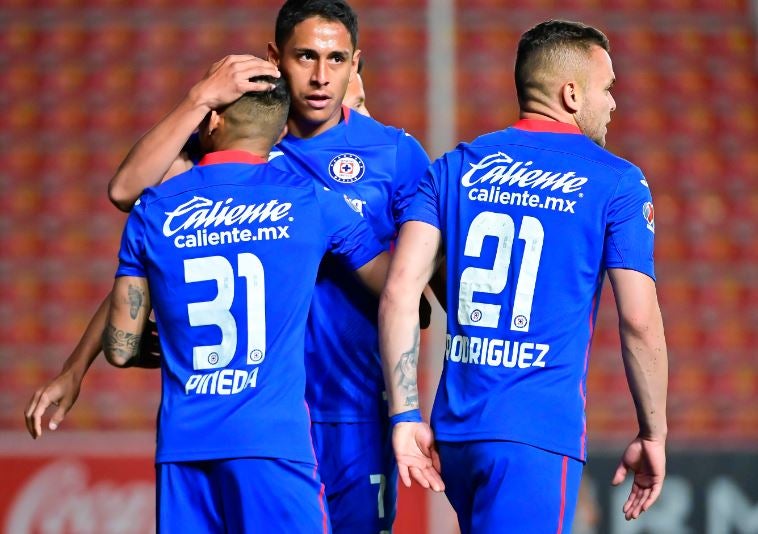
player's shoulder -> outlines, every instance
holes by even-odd
[[[151,187],[146,188],[138,200],[136,205],[140,205],[144,208],[151,204],[176,195],[193,188],[193,183],[196,182],[199,173],[197,165],[161,183]]]
[[[605,148],[600,146],[585,136],[580,136],[584,138],[584,147],[583,157],[595,162],[608,168],[612,169],[620,174],[625,174],[629,172],[636,173],[641,173],[640,169],[636,165],[629,161]]]
[[[230,188],[249,187],[259,190],[266,188],[313,190],[313,180],[289,169],[282,169],[269,164],[239,164],[233,163],[206,165],[197,165],[186,171],[156,186],[146,189],[140,199],[145,206],[196,191],[204,191],[208,194],[213,194],[212,191],[226,190]]]
[[[402,142],[416,141],[414,137],[401,128],[382,123],[372,117],[365,116],[352,110],[347,118],[347,123],[348,135],[351,142],[357,146],[364,145],[390,144],[395,145]]]
[[[510,127],[505,129],[481,135],[471,142],[471,147],[480,150],[490,147],[505,146],[524,146],[544,152],[546,158],[552,158],[557,160],[581,162],[583,167],[594,166],[602,169],[605,174],[609,173],[615,175],[621,176],[628,173],[636,174],[641,173],[640,169],[631,162],[602,147],[583,134],[575,133],[537,132],[524,130],[517,128]]]

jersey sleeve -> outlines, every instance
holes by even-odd
[[[392,201],[392,214],[397,227],[402,216],[411,203],[417,191],[418,185],[429,165],[430,161],[426,153],[418,141],[408,133],[402,133],[398,141],[395,184]]]
[[[327,250],[338,257],[352,270],[357,270],[381,253],[384,249],[369,224],[351,206],[348,199],[342,195],[317,185],[316,189],[327,234]]]
[[[144,244],[145,226],[144,222],[145,212],[145,202],[141,199],[139,199],[128,216],[122,236],[121,245],[119,252],[119,265],[115,276],[120,277],[125,276],[146,277],[144,265],[144,253],[145,249]]]
[[[430,224],[442,231],[443,216],[441,208],[444,204],[441,193],[441,185],[446,176],[448,167],[447,154],[433,162],[426,170],[418,185],[417,191],[412,201],[399,220],[399,224],[411,221],[418,221]]]
[[[632,167],[621,177],[615,194],[610,201],[606,226],[605,249],[604,259],[606,268],[616,268],[636,270],[655,279],[653,254],[654,248],[654,212],[651,193],[642,172],[636,167]]]

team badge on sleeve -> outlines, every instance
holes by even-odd
[[[357,155],[344,153],[339,155],[332,159],[329,165],[329,172],[331,177],[338,182],[348,184],[356,182],[363,176],[365,168],[364,162]]]
[[[643,204],[642,213],[645,219],[647,224],[647,228],[652,232],[655,233],[654,210],[653,204],[651,202],[647,202]]]

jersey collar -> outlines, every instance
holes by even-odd
[[[348,107],[343,104],[342,109],[343,119],[345,123],[348,123],[350,118],[351,113],[352,109]]]
[[[223,150],[206,154],[200,161],[198,164],[199,166],[208,165],[226,163],[262,164],[267,163],[266,159],[243,150]]]
[[[581,130],[577,126],[556,121],[533,119],[521,119],[514,124],[513,127],[519,129],[534,132],[560,133],[567,134],[581,134]]]

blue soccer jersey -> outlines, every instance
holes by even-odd
[[[123,236],[117,276],[147,277],[162,344],[162,394],[158,423],[156,462],[176,462],[242,457],[267,457],[314,463],[305,393],[304,345],[306,321],[320,261],[327,251],[341,258],[347,272],[359,268],[383,250],[367,223],[340,197],[309,178],[278,170],[246,152],[225,151],[208,154],[195,168],[155,188],[146,190],[130,215]],[[331,316],[338,322],[347,310],[335,310]]]
[[[271,164],[275,167],[310,177],[344,197],[367,221],[386,250],[396,235],[398,219],[406,210],[429,163],[428,157],[416,139],[396,128],[387,126],[343,107],[344,121],[313,138],[302,139],[288,134],[271,154]],[[327,254],[320,268],[308,322],[306,341],[307,397],[313,420],[321,422],[358,422],[379,421],[386,418],[387,408],[383,397],[384,385],[378,349],[378,333],[377,324],[378,300],[350,275],[344,266]]]
[[[589,349],[606,268],[634,269],[653,277],[653,207],[647,182],[638,168],[599,147],[572,126],[546,121],[524,120],[505,130],[485,135],[458,147],[435,162],[420,185],[419,194],[402,219],[428,222],[441,230],[446,254],[448,309],[445,363],[431,419],[437,439],[444,441],[493,440],[518,441],[581,460],[586,458],[585,395]]]

